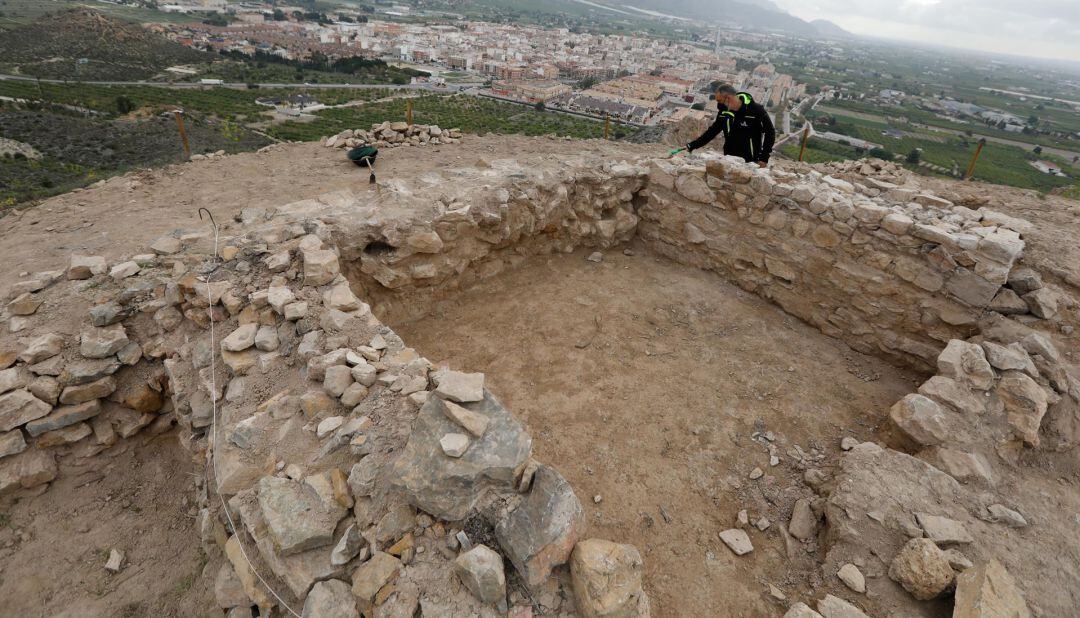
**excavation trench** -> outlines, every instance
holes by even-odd
[[[737,563],[715,534],[732,525],[743,508],[754,523],[767,514],[790,512],[805,473],[788,453],[798,448],[825,469],[835,464],[841,437],[872,439],[889,406],[919,383],[924,377],[855,351],[714,274],[677,264],[633,244],[607,251],[601,264],[586,260],[589,251],[533,257],[465,289],[411,294],[404,300],[383,296],[375,313],[421,354],[436,363],[486,373],[489,387],[528,426],[538,460],[556,463],[586,505],[590,535],[635,544],[645,559],[647,588],[659,615],[710,615],[717,607],[743,606],[757,616],[771,611],[760,582],[807,582],[818,575],[812,561],[788,561],[778,521],[771,522],[765,547]],[[749,479],[755,467],[765,472],[761,479]],[[780,460],[771,467],[770,452]]]

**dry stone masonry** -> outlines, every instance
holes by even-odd
[[[423,177],[416,187],[390,180],[373,189],[332,193],[269,210],[249,209],[224,226],[216,255],[210,230],[176,232],[113,264],[97,256],[74,255],[62,269],[28,275],[8,291],[8,335],[0,352],[0,493],[24,496],[46,489],[66,461],[84,462],[125,439],[174,431],[199,463],[211,462],[212,475],[197,482],[200,540],[218,575],[214,590],[222,612],[258,606],[262,616],[288,613],[255,575],[267,576],[289,607],[305,616],[532,616],[525,590],[559,616],[648,617],[641,554],[632,546],[588,538],[583,506],[557,468],[534,460],[528,431],[486,386],[485,375],[431,364],[375,316],[388,308],[406,314],[413,299],[445,295],[542,254],[611,248],[636,237],[652,250],[687,265],[711,270],[862,351],[935,374],[888,410],[889,444],[846,442],[837,479],[806,470],[815,497],[800,498],[782,527],[796,546],[821,547],[822,570],[841,581],[850,595],[791,601],[786,616],[864,616],[865,598],[890,599],[902,605],[955,593],[955,617],[1029,616],[1022,589],[1002,564],[1009,551],[1000,534],[1030,525],[995,487],[1035,451],[1069,451],[1080,443],[1080,383],[1042,325],[1057,314],[1063,297],[1022,264],[1026,223],[985,210],[971,210],[910,187],[873,178],[874,168],[859,177],[768,171],[714,155],[627,163],[574,155],[543,169],[527,169],[512,161],[484,161]],[[328,147],[453,142],[455,131],[386,123],[328,138]],[[749,518],[742,513],[737,527],[717,533],[737,561],[754,551]],[[73,298],[86,307],[74,328],[58,328],[48,316]],[[865,573],[874,558],[888,561],[884,572]],[[1023,574],[1028,595],[1044,585]],[[775,524],[761,518],[757,532]]]
[[[402,146],[412,146],[450,144],[459,142],[462,136],[461,129],[443,129],[436,125],[420,125],[403,122],[385,122],[373,124],[370,130],[348,129],[336,135],[323,139],[324,146],[331,148],[353,148],[363,145],[370,145],[380,148],[392,148]]]

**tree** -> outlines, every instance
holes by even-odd
[[[1027,122],[1028,125],[1033,127],[1038,125],[1039,121],[1038,117],[1037,116],[1033,114],[1029,118]]]
[[[592,87],[597,83],[597,79],[593,77],[587,77],[578,82],[577,87],[580,90],[586,90]]]
[[[118,113],[123,114],[127,114],[134,110],[136,106],[128,97],[121,95],[116,97],[115,103]]]
[[[913,148],[908,154],[904,160],[909,164],[914,165],[918,165],[921,161],[921,149],[917,148]]]
[[[868,154],[870,157],[882,159],[887,161],[891,161],[894,157],[893,153],[886,149],[878,147],[875,147],[870,150]]]
[[[544,102],[542,101],[538,101],[534,106],[535,111],[540,112],[545,112],[546,110],[546,106]]]
[[[1038,145],[1034,147],[1033,152],[1037,155],[1041,155],[1043,151],[1042,147]]]

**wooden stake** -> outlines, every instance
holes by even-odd
[[[182,144],[185,160],[190,160],[191,156],[188,138],[186,132],[184,122],[182,116],[182,110],[175,110],[173,112],[177,125]]]
[[[800,151],[798,161],[803,163],[805,151],[809,137],[810,127],[808,122],[804,129],[803,135],[802,137]]]
[[[966,173],[964,180],[969,181],[972,179],[977,162],[982,150],[986,143],[986,139],[982,137],[979,141]]]
[[[406,116],[406,121],[409,126],[412,126],[413,122],[413,103],[412,99],[407,101]]]

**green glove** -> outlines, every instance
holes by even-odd
[[[670,157],[671,156],[675,155],[686,150],[686,148],[680,148],[676,149],[672,149],[669,153]]]

